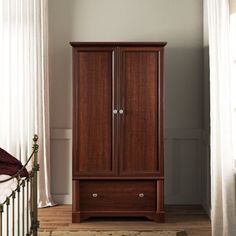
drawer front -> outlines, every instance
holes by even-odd
[[[80,181],[79,188],[78,196],[80,208],[81,211],[155,211],[156,207],[156,181],[114,181],[110,180],[102,181],[89,181]]]

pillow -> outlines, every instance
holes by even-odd
[[[0,149],[0,174],[3,174],[12,176],[18,172],[23,166],[22,163],[10,154],[1,148]],[[23,177],[28,177],[28,173],[26,169],[27,168],[23,168],[21,172],[20,171],[20,176]]]

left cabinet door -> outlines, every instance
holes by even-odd
[[[73,177],[88,176],[111,176],[116,174],[115,151],[115,143],[113,137],[116,136],[117,119],[115,114],[113,114],[113,109],[116,109],[116,91],[114,94],[113,92],[116,86],[116,79],[115,56],[116,58],[115,48],[111,47],[74,47],[73,50]]]

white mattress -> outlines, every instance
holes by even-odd
[[[16,189],[17,185],[17,181],[15,177],[14,179],[11,180],[3,183],[0,183],[0,204],[4,202],[8,196],[12,193],[12,191]],[[3,180],[4,180],[10,177],[9,175],[0,175],[0,181]]]

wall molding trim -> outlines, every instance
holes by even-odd
[[[165,151],[167,168],[170,172],[165,175],[167,181],[166,188],[166,204],[201,204],[207,212],[210,215],[209,194],[207,190],[209,187],[209,180],[205,172],[208,167],[206,164],[206,157],[209,150],[209,132],[203,129],[195,129],[168,128],[164,129]],[[56,163],[60,162],[65,163],[65,156],[71,162],[67,163],[70,167],[71,163],[72,128],[51,128],[52,154],[52,158],[55,164]],[[71,204],[72,200],[71,193],[72,189],[67,187],[70,182],[65,185],[66,181],[62,187],[58,182],[54,183],[57,178],[53,176],[54,179],[53,186],[59,186],[54,189],[53,198],[55,202],[62,204]],[[64,173],[64,178],[70,181],[71,177],[70,171],[66,172],[62,169],[54,173]],[[185,181],[189,187],[184,188]],[[61,168],[64,168],[65,164],[61,164]],[[186,182],[187,178],[191,182]],[[195,188],[191,186],[196,186]]]
[[[165,128],[164,131],[164,138],[167,139],[190,139],[188,138],[195,139],[202,139],[204,134],[204,137],[207,137],[206,131],[205,131],[202,129],[175,128]],[[50,130],[51,134],[50,135],[51,139],[72,139],[72,128],[51,128]],[[207,140],[207,138],[204,139]]]
[[[167,139],[202,139],[203,131],[203,129],[197,129],[175,128],[167,128],[165,129],[164,130],[164,138]]]
[[[72,204],[72,193],[71,195],[72,189],[71,176],[72,176],[71,172],[72,166],[71,162],[72,150],[71,151],[72,143],[72,129],[64,128],[50,128],[51,150],[51,168],[54,164],[57,168],[51,169],[51,174],[52,197],[55,203],[62,204]],[[59,174],[61,176],[62,180],[57,179]]]
[[[65,128],[61,129],[63,128],[51,128],[50,130],[51,134],[50,132],[50,138],[53,139],[70,139],[68,140],[72,139],[72,129]]]

